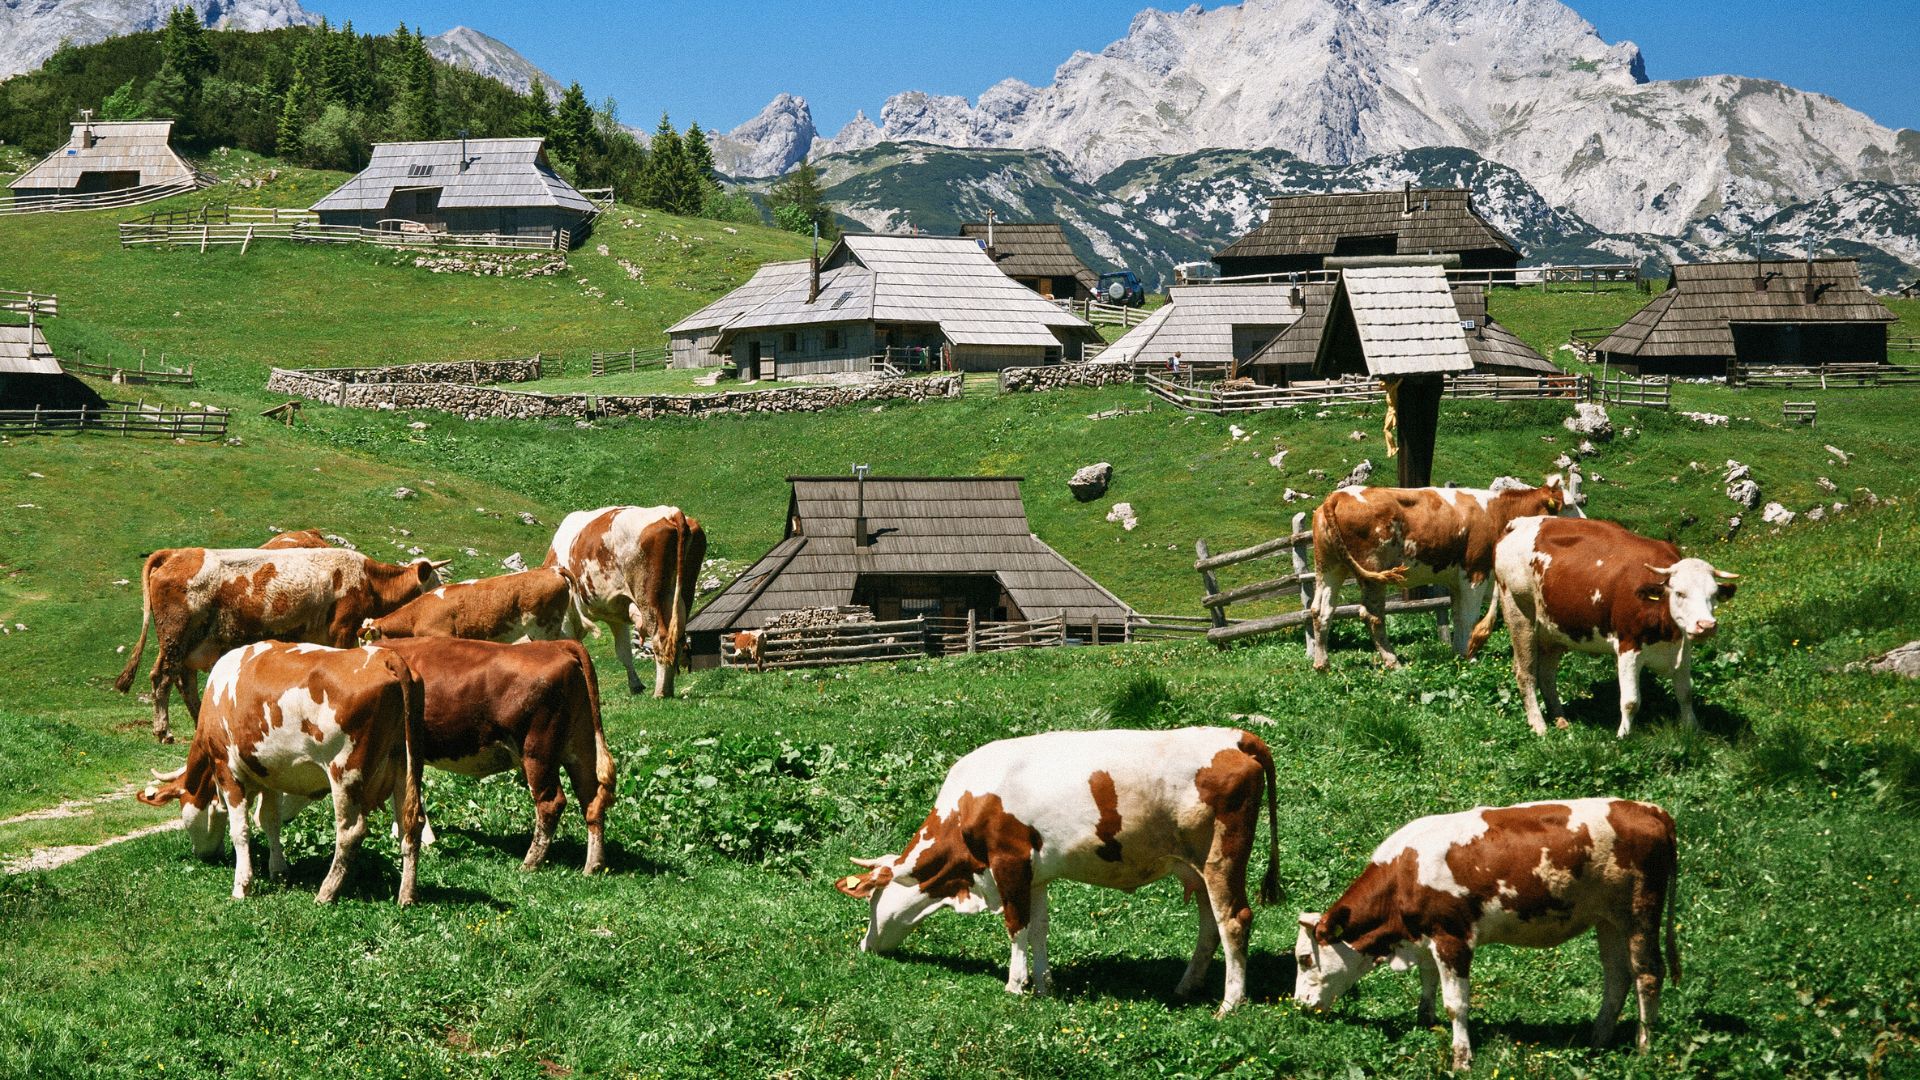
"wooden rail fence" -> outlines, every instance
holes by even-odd
[[[1148,372],[1139,376],[1151,392],[1163,400],[1190,411],[1220,414],[1265,410],[1274,408],[1356,403],[1366,404],[1384,400],[1384,389],[1375,380],[1361,379],[1298,383],[1281,387],[1235,388],[1193,380],[1174,380],[1164,373]],[[1535,400],[1586,400],[1590,393],[1588,377],[1574,374],[1515,376],[1470,374],[1446,377],[1444,392],[1447,397],[1510,401]]]
[[[667,349],[658,349],[643,351],[635,347],[623,351],[591,352],[589,356],[589,376],[594,377],[603,377],[610,374],[635,373],[644,370],[665,369],[670,357]]]
[[[1877,363],[1831,363],[1799,366],[1773,365],[1731,365],[1728,371],[1729,386],[1769,387],[1779,389],[1822,389],[1869,388],[1920,383],[1920,367]]]
[[[131,384],[194,386],[195,380],[191,363],[184,369],[163,366],[148,368],[144,357],[140,358],[132,368],[112,364],[110,355],[106,364],[92,363],[78,359],[60,361],[61,368],[69,373],[104,379],[119,384]]]
[[[422,230],[392,230],[321,224],[312,211],[281,208],[214,206],[207,204],[197,209],[160,211],[118,225],[122,247],[157,246],[197,248],[201,252],[224,246],[238,247],[242,255],[256,240],[282,240],[305,243],[361,243],[395,248],[470,249],[568,252],[572,248],[572,232],[561,228],[550,237],[479,233],[453,233]]]
[[[124,436],[156,436],[176,438],[217,438],[226,435],[229,415],[226,411],[177,411],[136,405],[113,405],[102,409],[48,410],[44,409],[0,411],[0,430],[12,434],[65,433],[95,431],[120,434]]]
[[[93,194],[16,197],[5,203],[0,203],[0,216],[7,216],[44,213],[64,213],[129,208],[192,192],[208,185],[209,181],[198,176],[165,184],[143,186]]]
[[[895,661],[930,656],[935,648],[926,618],[885,622],[846,622],[824,627],[801,627],[760,631],[760,667],[768,669],[796,669],[856,663]],[[755,668],[755,660],[739,653],[730,637],[723,636],[721,647],[721,666]]]
[[[1608,375],[1604,372],[1594,382],[1589,399],[1612,406],[1671,409],[1671,381],[1664,377],[1633,378],[1619,375]]]

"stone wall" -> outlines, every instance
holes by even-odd
[[[959,398],[963,388],[960,374],[948,374],[847,385],[790,386],[772,389],[709,394],[609,395],[570,394],[552,395],[465,384],[417,381],[422,368],[444,368],[449,375],[463,377],[467,364],[453,363],[389,369],[410,377],[404,382],[340,381],[333,377],[338,369],[273,369],[266,387],[271,392],[344,407],[389,410],[433,409],[473,418],[589,420],[599,418],[705,417],[759,413],[816,412],[831,408],[896,400],[917,401]],[[351,369],[361,376],[381,369]]]
[[[533,356],[493,361],[434,362],[361,368],[306,369],[307,373],[335,382],[359,384],[463,383],[473,385],[483,385],[532,381],[542,376],[542,358],[537,354]]]
[[[1091,363],[1008,368],[1001,371],[999,385],[1001,392],[1039,392],[1065,388],[1094,387],[1133,382],[1133,365],[1120,363],[1103,364]]]

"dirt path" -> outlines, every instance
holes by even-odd
[[[17,857],[0,865],[0,872],[9,875],[26,872],[51,870],[68,864],[105,847],[158,833],[183,828],[183,822],[177,818],[157,824],[143,827],[117,837],[92,844],[68,845],[37,849],[26,855]]]
[[[77,817],[102,804],[131,798],[135,792],[141,790],[141,785],[135,781],[118,790],[84,798],[68,800],[53,807],[32,811],[0,820],[0,827],[33,821]]]

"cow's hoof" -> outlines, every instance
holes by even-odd
[[[172,745],[177,741],[171,733],[157,735],[157,742],[162,745]]]

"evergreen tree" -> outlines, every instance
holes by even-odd
[[[193,88],[180,68],[169,60],[162,63],[160,69],[146,87],[141,100],[140,112],[148,118],[169,118],[183,121],[182,128],[192,127],[189,120],[193,102]]]
[[[526,136],[548,138],[551,134],[555,116],[554,110],[543,83],[535,79],[532,85],[520,121],[520,133]]]
[[[410,32],[403,24],[394,36],[395,52],[386,67],[393,72],[389,80],[393,96],[390,126],[396,138],[407,140],[425,140],[438,138],[442,133],[438,108],[437,80],[434,63],[425,46],[423,35],[416,30]]]
[[[576,81],[569,86],[554,114],[548,144],[552,154],[569,162],[578,164],[584,156],[591,156],[595,132],[593,111],[580,84]]]
[[[298,159],[302,152],[302,136],[307,125],[317,113],[317,94],[311,74],[316,54],[314,36],[306,36],[295,50],[292,70],[276,127],[275,151],[281,158]]]
[[[809,234],[817,222],[822,238],[832,239],[838,237],[839,229],[820,185],[818,171],[811,162],[803,161],[769,188],[767,197],[775,225],[789,231]]]
[[[695,188],[690,190],[692,175],[684,144],[664,112],[652,139],[648,163],[642,174],[639,198],[641,205],[675,214],[690,215],[698,212],[701,193]]]
[[[200,78],[214,70],[216,63],[211,44],[197,15],[191,7],[178,6],[171,9],[163,30],[162,41],[163,64],[171,63],[196,88]]]
[[[99,110],[99,117],[104,120],[113,120],[136,119],[140,114],[140,97],[135,91],[135,80],[131,78],[103,100]]]
[[[338,31],[328,31],[323,23],[320,34],[321,40],[319,83],[322,101],[327,104],[338,103],[346,106],[351,110],[362,108],[372,100],[375,88],[372,67],[367,46],[354,31],[350,20]]]
[[[683,139],[687,159],[696,176],[704,182],[711,182],[717,186],[718,181],[714,158],[706,134],[696,120],[691,123]]]

